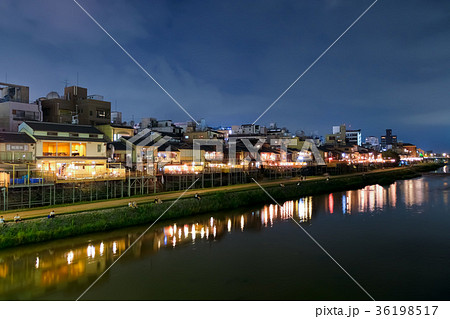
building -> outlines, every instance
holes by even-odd
[[[178,126],[175,124],[170,120],[158,120],[154,118],[142,118],[141,121],[140,126],[140,130],[144,130],[148,128],[149,129],[154,132],[165,133],[181,135],[183,131],[183,128]]]
[[[188,121],[186,122],[180,122],[174,123],[175,126],[180,127],[182,128],[182,132],[185,133],[193,132],[197,130],[197,126],[196,122],[192,121]]]
[[[224,135],[224,134],[218,131],[210,129],[206,129],[205,131],[199,131],[184,133],[184,140],[191,142],[196,139],[222,139],[223,141]]]
[[[42,121],[42,113],[38,103],[30,104],[28,100],[29,98],[29,87],[5,83],[0,83],[0,132],[17,132],[20,124],[24,121]]]
[[[376,149],[380,146],[378,137],[373,136],[369,136],[365,138],[365,145],[369,147],[369,148]]]
[[[361,128],[356,130],[346,130],[345,137],[346,135],[346,142],[350,144],[361,146],[362,144]]]
[[[386,150],[387,149],[391,149],[394,145],[394,148],[397,144],[397,137],[396,135],[392,135],[392,129],[386,129],[386,135],[382,136],[381,135],[380,145],[382,149]]]
[[[122,112],[114,111],[112,111],[111,114],[111,123],[116,124],[123,124],[122,117]]]
[[[0,162],[5,163],[33,163],[35,159],[35,140],[26,133],[10,132],[0,132]]]
[[[29,87],[7,83],[1,83],[0,81],[0,102],[11,101],[13,101],[23,103],[28,103],[29,101]]]
[[[267,130],[268,129],[263,126],[258,125],[254,124],[245,124],[241,125],[232,125],[231,130],[233,135],[261,135],[261,134],[265,135],[267,134]]]
[[[346,134],[347,130],[345,125],[341,125],[339,126],[333,126],[333,133],[331,134],[326,135],[326,137],[325,144],[330,145],[345,145],[346,143]]]
[[[134,136],[134,132],[135,132],[134,128],[130,126],[118,124],[105,124],[103,125],[97,125],[96,128],[103,132],[105,136],[108,140],[109,142],[118,141],[122,136],[126,137],[130,137]]]
[[[54,174],[56,179],[76,179],[105,178],[108,173],[114,173],[107,169],[106,140],[103,133],[93,126],[28,121],[22,123],[19,127],[20,132],[26,133],[34,139],[36,144],[35,150],[36,164],[37,169],[45,172]]]
[[[87,89],[77,86],[65,87],[63,98],[56,92],[51,92],[44,98],[40,99],[42,106],[43,118],[43,122],[63,123],[85,125],[96,125],[111,124],[111,103],[103,100],[103,96],[97,95],[87,95]]]
[[[402,153],[410,157],[416,157],[418,156],[417,147],[416,145],[409,143],[404,143],[401,145],[402,149]],[[399,146],[400,148],[400,145]]]

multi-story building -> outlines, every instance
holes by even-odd
[[[54,173],[57,179],[86,178],[99,178],[104,177],[107,172],[106,140],[102,132],[92,126],[27,121],[22,123],[19,127],[20,132],[26,133],[34,139],[36,144],[35,151],[37,169],[47,172]]]
[[[119,124],[119,125],[123,123],[122,118],[122,112],[116,111],[112,111],[111,114],[111,123],[115,124]]]
[[[29,103],[29,87],[5,83],[0,83],[0,131],[5,132],[18,132],[18,126],[24,121],[30,120],[35,121],[42,121],[42,113],[40,109],[39,102],[32,104]]]
[[[111,120],[111,103],[103,100],[103,96],[97,95],[87,95],[87,89],[77,86],[65,87],[63,98],[56,92],[50,92],[46,97],[41,99],[43,115],[43,122],[64,123],[84,125],[95,125],[110,124]]]
[[[345,145],[346,141],[346,127],[345,125],[342,125],[338,126],[333,126],[333,133],[331,134],[326,135],[326,139],[325,143],[328,145]]]
[[[365,138],[365,144],[371,148],[375,149],[379,147],[379,139],[377,137],[373,136],[369,136]]]
[[[389,149],[397,145],[397,137],[396,135],[392,135],[392,129],[386,129],[386,135],[382,136],[381,135],[381,140],[380,145],[382,149]]]
[[[361,129],[356,129],[358,130],[346,130],[345,137],[346,135],[346,142],[350,144],[361,146],[362,144]]]
[[[231,130],[233,135],[265,135],[267,134],[267,130],[268,129],[263,126],[258,125],[254,124],[245,124],[241,125],[232,125]]]

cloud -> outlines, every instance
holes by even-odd
[[[208,2],[197,0],[186,2],[102,0],[79,1],[196,119],[203,117],[211,124],[224,125],[253,122],[292,82],[372,1],[331,0],[325,1],[218,1]],[[431,131],[434,121],[444,127],[444,116],[448,108],[450,77],[450,41],[450,2],[436,1],[402,0],[398,1],[379,1],[363,19],[347,34],[261,119],[260,124],[267,124],[274,121],[293,130],[320,131],[323,135],[329,133],[332,125],[343,123],[362,128],[365,135],[381,135],[387,126],[411,141],[430,144],[430,149],[440,145],[450,148],[450,141],[427,140],[413,128],[417,125]],[[74,85],[78,71],[80,85],[88,87],[89,92],[103,95],[122,111],[126,119],[145,117],[170,118],[181,121],[189,118],[71,1],[47,1],[3,0],[0,4],[2,14],[0,40],[3,45],[0,54],[0,68],[10,81],[30,86],[32,98],[36,98],[54,90],[62,92],[65,78]]]

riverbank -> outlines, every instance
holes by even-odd
[[[111,208],[60,215],[53,219],[37,218],[15,224],[11,223],[0,229],[0,248],[4,248],[74,236],[94,232],[104,231],[153,222],[173,204],[173,205],[160,219],[165,220],[216,211],[236,208],[270,201],[267,195],[255,184],[244,184],[210,190],[192,190],[174,204],[173,200],[183,192],[178,192],[157,196],[165,199],[162,204],[146,203],[141,199],[137,208],[124,207],[124,203],[128,203],[128,199],[124,199],[121,207]],[[275,199],[280,200],[360,188],[372,184],[389,184],[397,180],[418,177],[420,173],[437,169],[441,165],[435,164],[424,164],[413,167],[390,169],[371,172],[329,177],[316,177],[301,182],[297,186],[298,180],[283,181],[284,187],[280,187],[280,182],[271,182],[261,183],[264,187]],[[193,199],[193,193],[201,193],[201,200]]]

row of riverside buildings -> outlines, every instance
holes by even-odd
[[[410,144],[398,142],[391,130],[387,130],[380,143],[376,137],[366,137],[366,143],[362,143],[361,130],[348,130],[344,125],[333,127],[333,134],[327,135],[325,139],[317,136],[308,136],[302,132],[291,133],[285,128],[279,128],[274,122],[267,127],[253,124],[249,124],[212,128],[207,126],[205,121],[176,123],[170,120],[158,120],[154,118],[143,118],[140,123],[124,123],[120,112],[111,112],[111,103],[106,101],[99,95],[88,95],[87,89],[77,86],[66,87],[62,96],[55,91],[29,104],[29,87],[5,83],[0,83],[0,184],[4,186],[38,183],[80,180],[123,179],[129,174],[155,175],[168,174],[197,174],[207,171],[226,171],[231,169],[300,168],[313,165],[364,164],[385,162],[380,152],[390,148],[406,158],[415,158],[425,155],[423,151]]]

